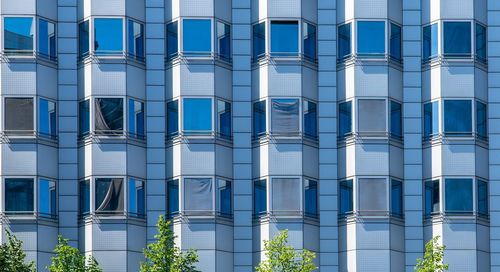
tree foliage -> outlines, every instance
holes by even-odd
[[[317,269],[313,262],[316,256],[315,253],[304,249],[303,251],[296,251],[292,246],[288,246],[288,230],[283,230],[275,237],[269,241],[264,241],[264,245],[266,260],[263,260],[256,268],[257,272],[310,272]]]
[[[35,264],[34,262],[25,263],[25,259],[26,255],[22,248],[22,241],[18,240],[10,231],[6,230],[7,239],[7,243],[0,245],[0,271],[3,272],[11,271],[22,272],[29,272],[36,271]]]
[[[439,241],[440,236],[437,236],[427,242],[425,246],[425,250],[424,257],[417,260],[417,264],[415,268],[415,272],[442,272],[448,270],[448,264],[444,264],[443,261],[445,246],[440,246],[438,241]]]
[[[78,249],[73,247],[68,244],[68,239],[61,238],[63,237],[58,235],[58,243],[54,250],[55,256],[51,258],[52,260],[52,264],[46,268],[51,272],[65,272],[69,271],[76,272],[101,272],[102,270],[93,256],[85,257],[85,255],[81,254]]]
[[[141,263],[140,272],[198,272],[195,267],[195,265],[198,261],[198,257],[195,250],[189,250],[184,253],[175,244],[175,240],[176,236],[171,228],[171,222],[165,219],[163,215],[161,215],[158,220],[157,224],[158,234],[155,235],[157,242],[148,244],[146,249],[144,251],[144,255],[146,259],[146,262]]]

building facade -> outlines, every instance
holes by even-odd
[[[316,252],[319,271],[411,271],[424,250],[424,243],[439,234],[447,248],[444,259],[452,271],[500,271],[500,49],[500,1],[483,0],[0,0],[0,232],[0,242],[5,242],[7,228],[23,241],[28,258],[35,261],[40,272],[48,265],[59,234],[67,238],[84,253],[95,257],[105,271],[138,271],[144,246],[154,241],[156,219],[162,214],[171,218],[180,248],[198,250],[201,272],[251,271],[264,258],[263,241],[288,228],[292,246]]]

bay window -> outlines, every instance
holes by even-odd
[[[360,55],[373,56],[384,55],[385,51],[385,21],[357,21],[357,53]]]
[[[231,130],[232,132],[231,123],[232,116],[231,113],[231,104],[228,102],[222,100],[218,100],[217,103],[217,132],[219,136],[223,138],[230,139],[231,137]]]
[[[402,127],[402,108],[401,104],[394,101],[390,101],[390,112],[391,110],[390,119],[390,124],[391,128],[390,130],[391,136],[399,138],[402,138],[403,134]]]
[[[342,217],[350,214],[354,212],[353,203],[353,182],[354,181],[350,180],[339,181],[339,216]]]
[[[476,57],[479,61],[486,62],[487,58],[487,50],[486,52],[487,44],[487,36],[486,29],[483,25],[476,23],[475,34],[475,47]]]
[[[489,210],[488,200],[489,196],[488,183],[484,181],[478,179],[477,184],[477,209],[479,216],[488,216]]]
[[[423,60],[426,61],[437,56],[439,51],[438,50],[438,34],[439,36],[438,28],[438,24],[434,23],[423,28],[423,42],[422,40],[423,48]]]
[[[134,216],[141,217],[145,216],[146,212],[145,205],[145,186],[144,181],[139,180],[131,178],[128,182],[128,207],[127,211],[129,215]]]
[[[379,213],[388,211],[388,191],[387,187],[388,183],[387,179],[383,178],[359,178],[358,181],[359,201],[358,199],[359,207],[359,211],[365,213]]]
[[[317,217],[318,213],[318,182],[314,180],[309,179],[305,179],[304,182],[304,213],[306,216]]]
[[[391,214],[395,216],[401,217],[403,214],[403,183],[400,181],[392,179],[391,182]]]
[[[315,61],[316,60],[317,52],[316,54],[317,49],[316,40],[317,40],[316,35],[316,26],[313,25],[309,23],[304,22],[303,25],[302,35],[304,56],[305,57],[311,60]]]
[[[179,119],[178,104],[178,100],[174,100],[167,103],[167,137],[172,137],[178,134],[179,130],[178,119]]]
[[[443,48],[443,54],[446,56],[453,57],[470,56],[471,52],[471,22],[450,22],[445,21],[443,24],[443,39],[444,43]]]
[[[221,22],[217,22],[217,38],[218,52],[218,56],[226,61],[231,59],[231,37],[230,26],[227,24]]]
[[[217,198],[216,196],[217,204],[217,211],[219,215],[226,216],[231,216],[232,214],[232,183],[229,181],[221,179],[217,179]]]
[[[33,55],[34,47],[34,40],[35,26],[34,21],[32,17],[4,17],[4,29],[3,33],[4,43],[4,52],[8,54]]]
[[[167,56],[167,60],[173,59],[174,58],[178,56],[178,23],[179,22],[175,21],[168,24],[167,23],[166,29],[167,35],[166,33]]]
[[[253,186],[253,199],[254,215],[261,215],[267,213],[267,188],[266,181],[265,179],[263,180],[258,180],[254,181]]]
[[[131,58],[143,61],[145,56],[144,53],[145,48],[144,47],[144,25],[133,20],[128,19],[128,24],[128,54]]]
[[[273,213],[277,214],[284,213],[293,213],[301,211],[301,189],[300,184],[301,180],[298,178],[272,178],[271,182],[272,186],[272,209]]]
[[[432,216],[431,215],[439,212],[440,210],[440,187],[439,180],[434,180],[430,181],[426,181],[425,184],[425,190],[424,188],[425,193],[424,198],[425,196],[425,203],[424,212],[426,216],[427,217]]]
[[[10,97],[6,97],[4,101],[4,132],[11,134],[25,134],[29,135],[33,133],[34,129],[34,99],[32,98]]]
[[[265,56],[265,36],[266,38],[265,22],[261,22],[252,26],[253,32],[253,59],[256,60]]]
[[[3,194],[4,204],[4,212],[9,215],[34,215],[46,218],[54,218],[57,214],[57,203],[56,182],[45,178],[36,179],[34,178],[9,178],[11,177],[3,179],[4,196]]]
[[[178,180],[172,180],[167,182],[167,213],[169,217],[172,217],[179,214],[179,192],[180,194],[179,188],[179,184]]]
[[[351,23],[347,23],[338,27],[338,56],[339,60],[342,60],[351,56],[352,51],[351,48]]]
[[[145,128],[144,103],[137,101],[133,99],[129,99],[129,117],[128,122],[129,126],[128,128],[129,134],[133,137],[142,139],[145,135]]]
[[[298,21],[271,21],[271,54],[274,56],[295,56],[298,54],[299,50],[298,38],[299,36]]]
[[[124,212],[124,186],[122,178],[96,178],[94,183],[95,189],[95,212],[105,214],[119,214]]]
[[[264,99],[263,101],[259,101],[254,103],[253,106],[253,127],[254,137],[257,137],[265,135],[266,131],[266,102]]]
[[[303,100],[303,118],[304,130],[304,134],[306,137],[310,137],[316,139],[318,135],[317,126],[317,107],[316,103],[309,101],[305,100],[304,102]]]
[[[90,53],[90,34],[89,27],[90,25],[89,20],[87,20],[80,23],[79,22],[78,29],[78,39],[79,51],[78,49],[79,54],[79,58],[81,59],[89,55]]]
[[[124,118],[123,113],[123,98],[95,98],[94,109],[95,119],[95,132],[99,134],[110,135],[123,134],[123,122]]]
[[[38,44],[38,51],[40,55],[47,58],[51,60],[56,60],[57,53],[56,50],[56,35],[55,24],[51,22],[44,19],[39,19]]]
[[[299,133],[300,120],[299,117],[299,99],[272,99],[271,120],[271,130],[273,134],[295,134]]]
[[[99,55],[113,55],[122,54],[123,50],[123,20],[118,18],[94,18],[94,52]]]
[[[470,100],[444,100],[444,130],[445,134],[450,135],[470,135],[472,132],[472,105]]]
[[[184,178],[183,187],[184,206],[183,211],[186,213],[197,213],[208,212],[213,211],[213,194],[214,190],[211,178]]]
[[[183,98],[183,129],[184,133],[191,134],[204,134],[212,132],[212,99],[208,98]]]
[[[488,135],[487,134],[487,119],[488,119],[487,115],[487,111],[486,104],[478,101],[476,103],[476,132],[479,138],[486,139]]]
[[[57,201],[56,203],[57,196],[56,189],[56,185],[55,181],[44,179],[40,179],[39,183],[38,194],[38,207],[40,216],[55,217],[57,213]]]
[[[387,116],[386,111],[386,101],[379,99],[359,99],[358,102],[358,107],[359,107],[357,111],[358,115],[358,131],[362,133],[382,133],[386,131]]]
[[[433,102],[424,104],[424,139],[428,139],[434,136],[439,134],[439,103],[436,101]]]
[[[401,46],[402,39],[401,34],[401,27],[391,22],[390,27],[390,39],[389,43],[390,47],[390,57],[400,62],[402,57]]]
[[[53,138],[57,136],[56,125],[56,117],[57,119],[56,110],[56,106],[55,102],[46,99],[40,98],[39,101],[39,126],[38,131],[40,135],[49,137]]]
[[[183,19],[183,41],[183,53],[187,55],[200,56],[206,55],[210,55],[212,50],[211,35],[211,20],[207,19]]]
[[[472,213],[473,209],[473,179],[456,179],[446,178],[445,181],[445,211],[449,213]]]
[[[79,102],[79,129],[79,133],[80,137],[87,135],[90,133],[90,100],[86,100]]]
[[[79,184],[79,202],[80,214],[83,215],[88,215],[90,212],[90,197],[91,193],[90,188],[90,180],[81,180]]]
[[[342,138],[346,137],[352,134],[352,123],[353,125],[352,116],[352,103],[351,101],[347,101],[339,104],[339,137]]]

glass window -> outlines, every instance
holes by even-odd
[[[95,178],[95,213],[106,213],[110,214],[123,212],[124,208],[124,204],[123,179],[119,178]]]
[[[178,53],[178,25],[177,21],[167,24],[167,58],[170,59],[177,57]]]
[[[217,209],[218,213],[222,215],[229,216],[232,214],[232,185],[230,181],[222,180],[220,179],[216,181],[218,182],[217,186],[217,192],[218,197],[217,198],[218,202]]]
[[[135,216],[141,216],[145,215],[145,193],[144,182],[139,180],[133,179],[129,179],[128,196],[129,194],[128,205],[128,214]]]
[[[131,56],[139,60],[144,60],[144,25],[139,23],[132,20],[128,20],[128,52],[129,56]]]
[[[351,23],[347,23],[349,24],[345,24],[338,27],[338,41],[339,39],[338,49],[339,59],[343,59],[348,57],[350,56],[352,51],[351,48]]]
[[[299,132],[299,99],[272,99],[271,130],[274,133],[279,134],[283,133],[284,134],[294,134]]]
[[[272,178],[272,206],[273,212],[299,212],[301,209],[300,202],[301,196],[300,183],[300,179],[296,178]]]
[[[48,58],[55,61],[56,55],[56,42],[55,27],[54,23],[48,21],[43,19],[39,19],[38,47],[38,51],[41,56]]]
[[[481,215],[488,215],[488,209],[489,211],[488,202],[488,196],[489,198],[488,191],[488,183],[484,181],[478,180],[477,183],[477,204],[478,214]]]
[[[171,137],[178,134],[178,129],[179,131],[178,124],[178,100],[174,100],[167,103],[167,136]]]
[[[316,138],[317,138],[318,134],[317,129],[317,104],[310,101],[305,101],[303,102],[304,128],[304,135],[309,137]]]
[[[231,58],[231,37],[230,26],[227,24],[221,22],[217,22],[217,35],[218,53],[219,57],[225,60],[230,60]]]
[[[56,130],[56,105],[54,102],[41,98],[39,101],[39,133],[43,136],[55,137],[57,133]]]
[[[480,102],[476,102],[476,132],[478,136],[482,138],[486,138],[487,136],[487,111],[486,104]]]
[[[95,98],[95,131],[102,134],[108,134],[121,133],[123,130],[123,98]]]
[[[129,99],[129,132],[133,137],[142,138],[144,137],[144,103],[131,99]]]
[[[397,137],[400,138],[403,136],[402,133],[402,113],[401,104],[393,101],[391,101],[391,136]]]
[[[401,181],[393,180],[392,179],[391,186],[391,213],[394,215],[398,216],[402,216],[403,214],[403,185]]]
[[[473,179],[445,179],[445,208],[446,212],[473,212]]]
[[[349,136],[352,132],[352,104],[351,100],[346,102],[342,103],[339,104],[339,135],[340,137],[344,137]]]
[[[304,181],[304,193],[305,197],[304,206],[305,215],[310,216],[317,216],[318,212],[318,188],[317,181],[307,179],[305,180]]]
[[[259,101],[254,103],[253,106],[253,125],[254,137],[257,137],[265,134],[266,132],[266,102],[265,100],[263,101]]]
[[[475,41],[476,51],[476,58],[483,62],[486,61],[487,57],[487,47],[486,32],[486,28],[480,24],[476,23],[476,31],[475,35],[476,39]]]
[[[5,178],[5,190],[4,194],[5,200],[5,212],[10,213],[25,213],[34,211],[34,183],[33,179],[27,178]]]
[[[178,180],[172,180],[167,182],[167,211],[169,216],[173,216],[178,214],[179,212],[179,187]]]
[[[254,214],[258,215],[267,213],[267,193],[266,180],[256,180],[258,181],[254,181],[254,196],[253,194],[254,200],[253,198],[254,206]]]
[[[14,133],[28,133],[34,131],[34,117],[33,98],[5,98],[5,130]]]
[[[94,50],[96,54],[104,55],[117,54],[121,54],[123,51],[123,20],[118,18],[95,18],[94,21]]]
[[[443,24],[444,32],[443,30],[444,40],[444,54],[448,56],[466,56],[471,54],[471,26],[470,22],[444,22]]]
[[[212,51],[211,42],[211,21],[207,19],[183,19],[183,52],[188,54],[195,55],[204,55],[208,54]]]
[[[426,138],[430,138],[430,137],[438,134],[439,132],[439,103],[437,101],[433,102],[424,104],[424,137]]]
[[[387,180],[383,178],[361,178],[358,180],[359,190],[359,210],[363,212],[382,212],[388,210],[388,205]]]
[[[344,180],[346,181],[341,181],[339,184],[339,191],[340,189],[339,198],[339,211],[340,215],[345,215],[349,214],[353,212],[353,187],[352,180]]]
[[[50,181],[45,179],[40,179],[39,184],[39,197],[38,201],[39,205],[38,209],[41,216],[55,216],[57,212],[56,199],[57,195],[56,194],[56,184],[54,181]]]
[[[314,60],[316,59],[316,28],[314,25],[307,23],[303,22],[303,38],[304,56],[309,59]]]
[[[437,56],[438,54],[438,24],[436,23],[431,25],[430,25],[423,28],[423,59],[426,60]]]
[[[470,100],[444,100],[444,129],[446,134],[465,135],[472,133],[472,106]]]
[[[33,17],[4,17],[4,49],[6,52],[31,54],[34,48],[33,41],[34,30],[33,21]]]
[[[426,181],[425,184],[425,216],[429,216],[440,211],[440,193],[439,182],[438,180],[434,180],[432,181]]]
[[[213,211],[213,190],[212,179],[208,178],[184,178],[184,212],[190,212]]]
[[[89,21],[87,20],[88,21],[84,21],[79,24],[79,57],[82,58],[88,55],[89,53],[89,43],[90,45],[89,36]]]
[[[212,100],[209,98],[185,98],[183,106],[183,129],[185,133],[206,133],[212,131]]]
[[[90,115],[89,100],[85,100],[80,102],[79,103],[79,132],[80,136],[86,135],[89,134],[90,124]]]
[[[381,21],[357,21],[357,53],[361,55],[383,55],[385,52],[385,22]]]
[[[363,99],[358,101],[358,128],[359,132],[386,132],[386,104],[385,100],[367,100]]]
[[[391,23],[390,46],[390,57],[396,60],[401,60],[401,27],[395,24]]]
[[[256,59],[263,57],[265,54],[265,22],[263,22],[253,26],[253,58]]]
[[[89,214],[90,210],[90,180],[82,180],[84,181],[80,181],[80,212],[82,215]]]
[[[218,127],[217,131],[220,136],[224,138],[230,138],[232,129],[231,126],[231,117],[232,119],[231,110],[231,104],[228,102],[220,100],[217,100],[218,104],[217,106],[218,110],[217,117],[218,123]]]
[[[299,36],[298,31],[298,21],[271,21],[271,54],[275,56],[288,56],[297,55],[299,46],[298,41]]]

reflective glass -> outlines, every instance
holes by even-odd
[[[403,135],[402,134],[402,113],[401,104],[393,101],[391,101],[391,129],[391,136],[399,137],[400,139]]]
[[[300,179],[296,178],[272,178],[272,204],[273,212],[298,212],[301,210],[300,203],[301,196]]]
[[[476,39],[475,41],[476,51],[476,58],[483,62],[486,61],[487,57],[487,50],[486,29],[485,27],[481,25],[476,23],[476,31],[475,35]]]
[[[254,182],[254,214],[259,215],[267,212],[267,196],[266,198],[267,193],[266,184],[266,180],[259,180]]]
[[[41,216],[52,216],[56,215],[57,210],[56,201],[56,185],[54,181],[45,180],[44,178],[39,181],[39,197],[38,201],[39,205],[38,209]]]
[[[52,137],[56,136],[56,106],[54,102],[40,98],[39,101],[39,129],[38,127],[39,133],[43,136],[47,136]]]
[[[446,134],[465,135],[469,135],[472,131],[472,106],[470,100],[444,100],[444,129]]]
[[[436,100],[436,102],[432,102],[430,103],[424,104],[424,138],[428,138],[439,133],[439,104]]]
[[[123,179],[119,178],[96,178],[95,181],[95,209],[96,213],[118,213],[124,211],[124,198]]]
[[[311,216],[317,216],[318,210],[318,188],[317,181],[307,179],[305,180],[304,181],[304,193],[305,197],[304,204],[304,211],[306,215]]]
[[[231,58],[231,37],[230,26],[221,22],[217,22],[217,33],[218,53],[219,57],[220,57],[225,60],[230,60]]]
[[[299,121],[300,123],[299,114],[299,99],[272,99],[271,130],[274,133],[281,134],[279,133],[288,134],[295,134],[299,132]]]
[[[338,57],[339,59],[343,59],[350,56],[352,52],[351,47],[351,23],[347,23],[349,24],[345,24],[338,27]]]
[[[473,212],[473,179],[445,179],[445,208],[446,212]]]
[[[128,193],[129,197],[128,202],[128,214],[135,216],[140,216],[145,215],[145,192],[144,183],[145,182],[133,179],[129,179]]]
[[[200,212],[213,211],[213,190],[212,179],[208,178],[184,178],[184,212]]]
[[[477,196],[478,200],[477,201],[477,205],[478,213],[481,215],[488,215],[488,209],[489,211],[488,202],[488,196],[489,198],[488,191],[488,183],[480,180],[478,180],[477,183],[477,188],[478,186],[477,192]]]
[[[82,22],[79,25],[79,54],[80,58],[84,57],[89,54],[89,42],[90,44],[89,37],[89,20]]]
[[[5,112],[5,122],[4,126],[5,130],[14,133],[31,133],[34,129],[34,113],[33,98],[12,98],[8,97],[10,98],[5,98],[5,104],[4,108]]]
[[[476,132],[479,137],[486,138],[487,136],[487,109],[485,104],[480,102],[476,102]]]
[[[392,179],[391,186],[391,213],[394,215],[398,216],[402,216],[403,212],[403,185],[401,181],[393,180]]]
[[[30,54],[34,47],[33,41],[34,29],[33,22],[33,18],[29,17],[4,17],[4,50],[8,52],[25,53]]]
[[[349,136],[352,132],[352,104],[351,100],[346,102],[342,103],[339,104],[339,135],[340,137],[344,137]]]
[[[309,137],[316,138],[317,136],[317,104],[309,101],[304,101],[303,104],[303,112],[304,118],[303,122],[304,130],[304,135]]]
[[[167,46],[167,58],[170,59],[176,57],[178,54],[178,25],[177,21],[167,24],[167,42],[166,40]]]
[[[358,117],[358,128],[359,132],[386,132],[386,121],[387,117],[386,110],[386,104],[385,100],[368,100],[364,99],[362,100],[358,100],[358,111],[357,109]]]
[[[55,60],[56,56],[56,42],[55,27],[54,23],[48,21],[43,19],[39,19],[38,47],[38,52],[43,56]]]
[[[390,42],[390,57],[396,60],[401,60],[401,27],[395,24],[391,23]]]
[[[34,183],[33,179],[27,178],[5,178],[5,190],[4,194],[5,200],[5,212],[12,213],[19,213],[34,212]]]
[[[357,53],[361,55],[383,55],[385,52],[385,22],[379,21],[357,21]]]
[[[211,42],[211,21],[204,19],[183,19],[183,52],[193,55],[201,54],[202,55],[208,54],[212,51]]]
[[[143,60],[144,58],[144,25],[139,23],[132,20],[128,20],[128,52],[129,56],[135,57],[139,60]]]
[[[365,212],[380,212],[388,210],[388,197],[387,180],[382,178],[362,178],[358,180],[359,190],[359,210]]]
[[[254,137],[257,137],[262,135],[266,133],[266,101],[258,101],[260,102],[255,102],[253,105],[253,125]]]
[[[120,134],[123,130],[123,98],[95,98],[95,131],[104,134],[113,134],[117,133]]]
[[[352,180],[344,180],[346,181],[341,181],[339,184],[339,191],[340,189],[339,196],[339,211],[340,215],[345,215],[353,212],[353,187]]]
[[[232,213],[232,185],[230,181],[222,180],[218,179],[220,180],[217,180],[218,184],[217,183],[218,199],[217,197],[218,203],[218,212],[222,215],[230,216]]]
[[[231,136],[231,117],[232,119],[231,112],[231,104],[228,102],[220,100],[218,100],[217,110],[218,110],[217,116],[218,124],[218,129],[217,131],[220,136],[224,138],[230,138]]]
[[[444,48],[444,54],[448,56],[459,56],[470,55],[471,51],[471,26],[470,22],[443,22]]]
[[[425,215],[428,216],[432,215],[432,214],[440,211],[440,195],[439,182],[438,180],[434,180],[432,181],[426,181],[425,184]]]
[[[316,59],[316,28],[314,25],[307,23],[303,23],[303,43],[304,57],[305,57],[309,59],[314,60]]]
[[[170,136],[177,135],[179,130],[178,125],[178,100],[174,100],[167,103],[167,136]]]
[[[179,187],[178,180],[172,180],[167,183],[167,204],[168,214],[169,216],[173,216],[179,213]]]
[[[121,54],[123,51],[123,20],[116,18],[94,18],[94,50],[96,54],[106,55],[115,54]]]
[[[183,129],[185,133],[204,133],[212,131],[212,100],[209,98],[185,98],[183,106]]]
[[[142,138],[144,137],[144,103],[130,99],[129,100],[129,132],[133,137]]]
[[[438,24],[436,23],[431,25],[430,25],[423,28],[423,59],[426,60],[430,58],[434,57],[438,55]]]
[[[257,59],[265,55],[265,22],[263,22],[253,26],[253,59]]]
[[[81,136],[89,134],[90,130],[90,115],[89,100],[86,100],[79,102],[79,135]]]
[[[90,180],[82,180],[84,181],[80,181],[80,212],[82,215],[87,214],[90,212]]]
[[[271,54],[275,56],[286,56],[297,55],[299,46],[298,39],[299,39],[298,28],[298,21],[271,21]]]

